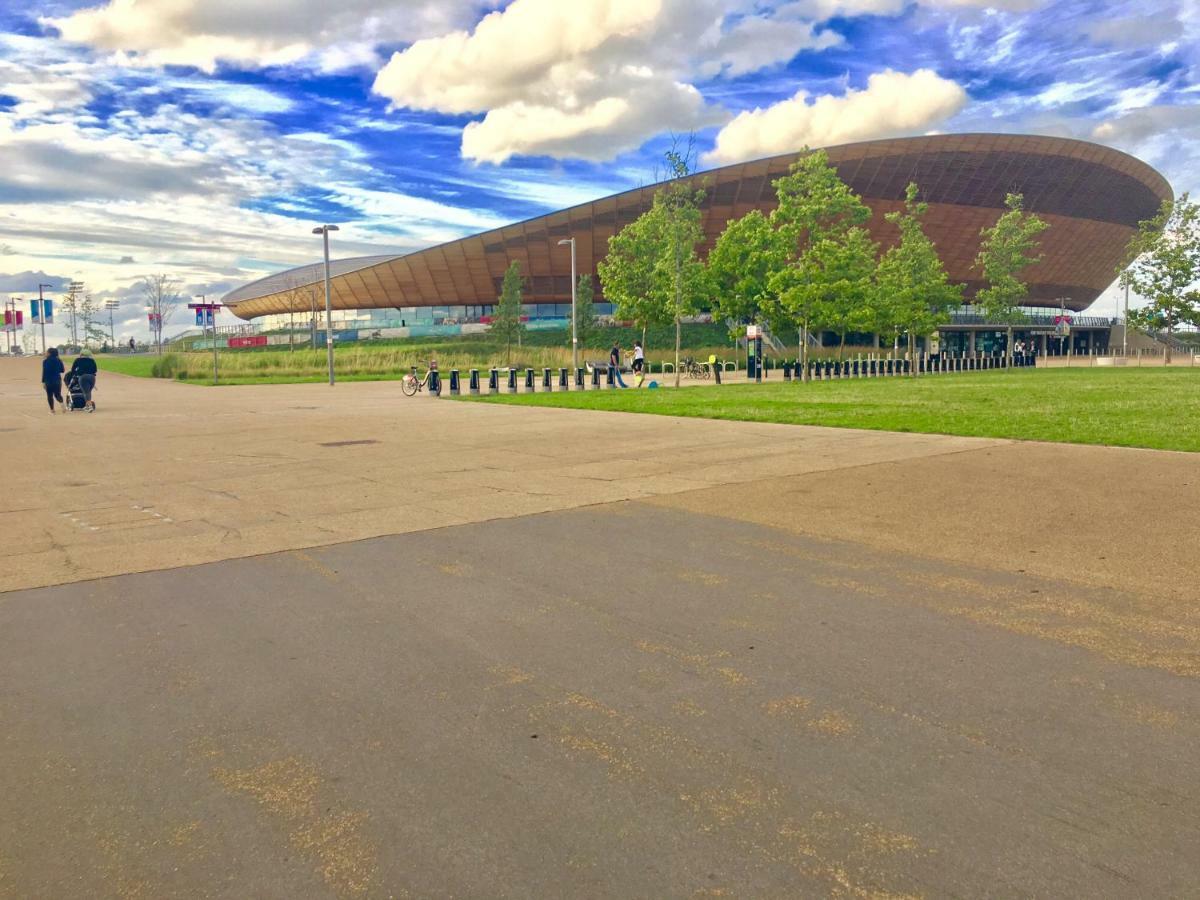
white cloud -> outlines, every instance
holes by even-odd
[[[396,105],[452,113],[477,112],[520,99],[531,84],[579,79],[579,63],[611,39],[635,36],[652,27],[664,8],[661,0],[581,0],[568,4],[555,0],[515,0],[506,10],[486,15],[470,34],[461,30],[440,37],[423,40],[396,54],[376,76],[374,91],[392,100]]]
[[[375,79],[374,90],[400,107],[456,114],[485,113],[483,119],[465,126],[461,151],[467,159],[498,163],[521,153],[606,161],[664,131],[700,129],[724,120],[726,113],[708,104],[691,83],[698,78],[745,74],[787,61],[804,49],[821,50],[841,42],[839,36],[795,15],[789,5],[756,4],[753,0],[579,0],[567,5],[558,0],[515,0],[502,11],[490,13],[470,32],[462,30],[421,41],[395,54]]]
[[[827,94],[812,98],[803,89],[793,97],[770,106],[742,112],[718,133],[714,150],[705,157],[707,163],[729,163],[796,150],[805,146],[818,147],[863,140],[923,132],[935,127],[961,110],[969,98],[961,86],[927,69],[920,69],[910,75],[889,70],[871,75],[865,89],[849,90],[841,96]]]
[[[648,136],[667,130],[685,131],[723,120],[725,116],[718,111],[707,107],[698,90],[687,84],[665,83],[647,79],[644,85],[626,90],[622,96],[606,96],[584,107],[565,110],[551,105],[532,105],[518,101],[490,111],[482,121],[469,123],[463,132],[462,151],[464,157],[483,162],[500,163],[517,154],[570,157],[604,161],[640,146]]]
[[[113,0],[66,16],[42,18],[43,25],[57,29],[65,40],[121,55],[117,57],[128,64],[193,66],[212,73],[221,61],[255,67],[288,64],[308,60],[328,70],[374,62],[374,47],[381,43],[403,43],[459,25],[481,5],[473,0],[342,0],[335,4],[314,0]]]

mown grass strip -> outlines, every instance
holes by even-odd
[[[499,395],[465,399],[484,402],[734,420],[1148,448],[1200,452],[1200,368],[1146,368],[1142,369],[1053,369],[904,378],[700,387],[681,389],[595,391],[522,395]]]

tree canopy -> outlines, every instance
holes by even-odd
[[[1149,301],[1148,306],[1129,312],[1130,323],[1139,327],[1163,330],[1170,336],[1180,324],[1200,325],[1200,205],[1190,201],[1188,193],[1174,201],[1164,200],[1157,216],[1141,222],[1129,246],[1130,264],[1121,275],[1121,283]],[[1166,354],[1169,362],[1171,348],[1168,340]]]
[[[887,213],[885,219],[900,230],[900,240],[884,254],[877,267],[876,280],[880,318],[898,333],[907,332],[910,359],[915,353],[915,339],[917,335],[927,335],[948,320],[950,310],[963,302],[963,285],[951,284],[933,243],[924,232],[922,221],[929,204],[918,201],[919,188],[911,182],[906,189],[905,210]]]
[[[988,285],[977,292],[975,302],[991,321],[1008,324],[1006,356],[1011,362],[1012,350],[1012,325],[1023,319],[1018,306],[1027,296],[1028,286],[1019,277],[1025,268],[1040,261],[1041,255],[1037,251],[1040,241],[1038,237],[1049,225],[1037,216],[1023,211],[1023,195],[1010,192],[1006,197],[1007,212],[1003,213],[994,225],[981,231],[981,247],[975,264],[982,272]]]
[[[505,272],[498,301],[495,308],[490,331],[493,336],[506,344],[506,364],[511,365],[511,348],[514,341],[518,341],[525,330],[525,324],[521,321],[522,309],[522,279],[519,260],[512,260]]]

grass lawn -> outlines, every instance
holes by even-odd
[[[156,360],[157,356],[115,356],[97,355],[95,359],[101,372],[111,372],[142,377],[152,377],[151,368]]]
[[[910,379],[901,378],[701,387],[681,389],[596,391],[479,397],[476,401],[733,420],[1125,446],[1200,452],[1200,368],[1146,368],[1142,369],[1055,369],[939,375]]]

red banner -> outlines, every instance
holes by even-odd
[[[266,346],[268,342],[267,336],[263,335],[258,336],[238,337],[233,337],[228,339],[228,346],[231,348],[241,348],[262,346]]]

